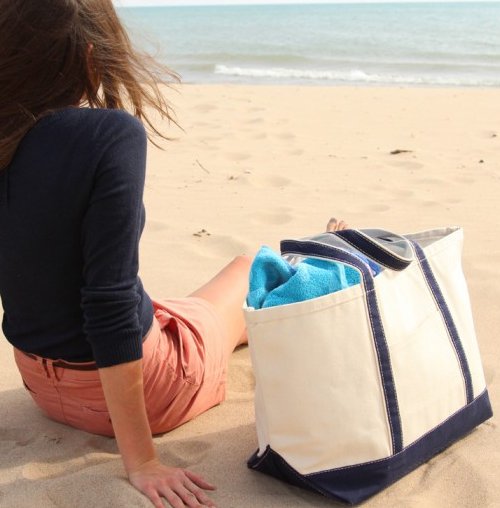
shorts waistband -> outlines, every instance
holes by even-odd
[[[57,367],[71,370],[82,371],[95,371],[99,369],[94,361],[90,362],[70,362],[60,359],[48,359],[26,352],[19,350],[22,354],[35,361],[50,362],[53,367]],[[154,327],[155,323],[155,319],[153,316],[153,321],[147,333],[143,338],[143,344],[149,335],[152,331]]]
[[[22,354],[35,361],[41,360],[46,362],[50,362],[54,367],[58,367],[67,369],[71,370],[86,371],[93,371],[98,370],[96,363],[94,362],[77,363],[67,362],[63,360],[53,360],[42,358],[30,353],[20,351]]]

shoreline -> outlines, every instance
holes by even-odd
[[[374,84],[364,83],[356,84],[350,83],[344,84],[340,83],[336,84],[312,83],[269,83],[247,82],[236,83],[226,82],[220,82],[216,81],[212,82],[181,81],[180,86],[225,86],[272,87],[293,87],[316,88],[349,88],[358,89],[362,88],[373,89],[415,89],[420,90],[424,89],[439,90],[445,89],[446,90],[500,90],[500,85],[438,85],[424,84],[420,85],[414,84]]]

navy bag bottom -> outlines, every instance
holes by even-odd
[[[353,505],[361,502],[374,495],[398,480],[446,448],[492,416],[492,409],[486,389],[482,394],[437,427],[395,455],[377,461],[305,475],[300,474],[269,446],[260,457],[255,453],[248,461],[248,467],[275,477],[296,486],[311,490],[343,503]]]

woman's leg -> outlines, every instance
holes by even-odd
[[[227,331],[228,343],[228,352],[230,353],[239,345],[247,342],[244,318],[242,309],[248,290],[249,273],[252,260],[251,256],[238,256],[221,270],[214,278],[190,295],[202,298],[210,302],[214,307]],[[326,231],[336,231],[345,229],[349,226],[342,220],[331,218],[326,227]]]
[[[227,342],[228,353],[230,353],[239,345],[247,342],[244,317],[242,309],[248,290],[249,273],[252,260],[250,256],[238,256],[221,270],[218,274],[207,283],[192,293],[190,296],[198,297],[206,300],[213,305],[227,331],[228,343]]]

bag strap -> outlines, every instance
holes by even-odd
[[[457,357],[464,381],[466,400],[467,404],[472,403],[474,396],[473,383],[467,356],[464,348],[457,328],[445,298],[437,280],[422,248],[417,242],[412,242],[413,248],[415,249],[417,260],[419,264],[426,282],[440,312],[443,318],[449,336],[456,353]]]
[[[413,250],[409,241],[405,238],[394,233],[383,230],[375,229],[356,230],[354,229],[348,229],[329,233],[340,238],[366,256],[381,265],[396,271],[401,271],[408,267],[413,260]]]
[[[296,254],[306,256],[315,256],[314,251],[318,243],[337,248],[352,253],[353,250],[358,251],[368,258],[385,267],[397,271],[401,271],[408,267],[412,262],[414,258],[414,253],[410,241],[404,237],[384,230],[376,229],[368,229],[358,230],[351,229],[334,232],[329,232],[301,240],[303,242],[315,242],[314,245],[307,246],[308,253],[294,252]],[[281,244],[281,248],[282,254],[289,253],[290,248],[292,248],[291,240],[284,240]],[[325,257],[325,251],[321,250],[321,257]],[[299,246],[295,244],[293,248],[297,249]],[[300,247],[306,247],[302,243]]]
[[[305,257],[310,257],[321,258],[340,262],[349,265],[358,271],[364,278],[373,279],[372,273],[367,263],[362,259],[345,248],[331,245],[318,241],[305,239],[306,240],[281,240],[280,245],[281,255],[297,255]]]

